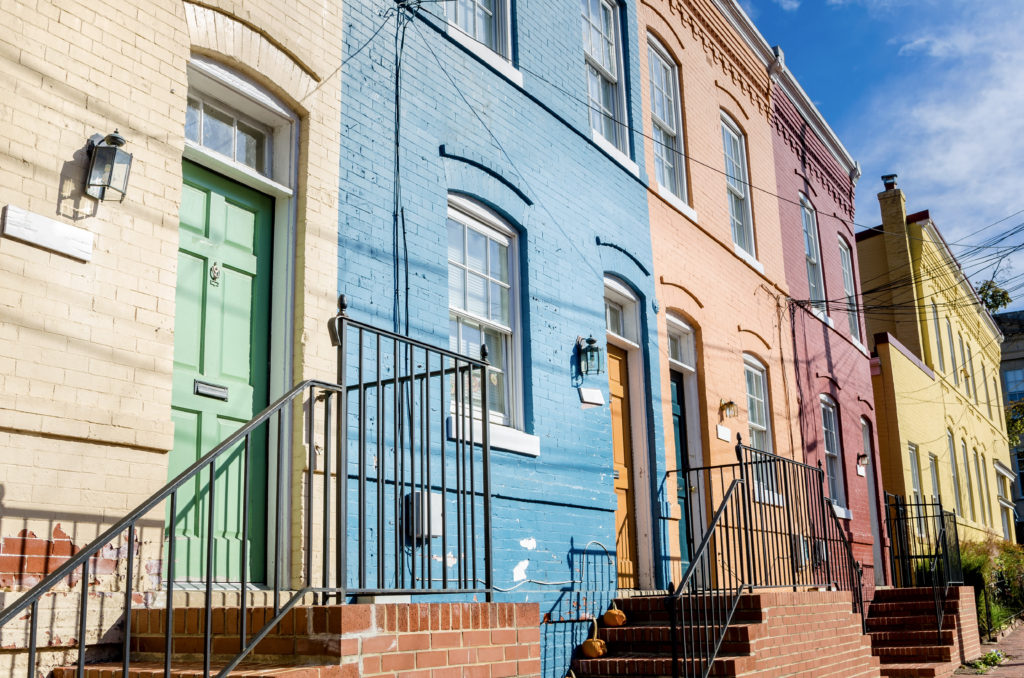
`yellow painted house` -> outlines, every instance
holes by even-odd
[[[906,200],[893,175],[884,177],[885,189],[879,196],[883,225],[857,234],[864,307],[872,356],[872,372],[884,490],[913,502],[941,502],[945,510],[956,512],[960,541],[972,541],[994,536],[1013,541],[1011,496],[1008,490],[1013,481],[999,377],[1002,334],[989,314],[926,210],[907,216]]]

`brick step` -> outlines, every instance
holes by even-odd
[[[877,617],[867,617],[866,622],[869,633],[876,631],[891,631],[895,629],[914,630],[914,631],[930,629],[934,631],[936,626],[936,618],[934,613],[930,615],[897,616]],[[942,628],[952,630],[956,629],[957,618],[954,614],[944,614],[942,621]]]
[[[874,657],[865,657],[862,651],[845,653],[847,656],[834,658],[830,656],[828,664],[822,664],[820,659],[808,659],[779,666],[766,668],[771,673],[766,673],[765,669],[736,678],[764,678],[767,674],[774,678],[784,676],[795,676],[819,678],[878,678],[880,665],[878,659]]]
[[[671,650],[670,642],[672,635],[671,626],[659,624],[631,624],[621,627],[599,627],[598,636],[611,645],[629,644],[635,646],[643,645],[645,651],[661,651],[661,647],[653,650],[648,646],[667,646]],[[747,644],[764,635],[766,630],[763,624],[743,624],[731,624],[727,629],[723,643]],[[704,637],[704,632],[711,633],[716,630],[707,627],[686,627],[686,634]],[[676,633],[677,637],[683,635],[678,627]]]
[[[927,601],[904,601],[884,603],[873,602],[868,609],[868,617],[901,616],[906,616],[917,613],[922,614],[930,613],[934,616],[936,608],[933,600]],[[943,608],[944,612],[955,614],[959,609],[959,600],[947,600]]]
[[[916,600],[920,601],[933,600],[933,589],[930,587],[915,587],[911,588],[875,589],[874,593],[873,602],[883,603]],[[948,596],[949,600],[959,600],[959,588],[955,586],[950,588]]]
[[[917,645],[915,646],[900,646],[872,647],[872,654],[881,658],[887,663],[952,662],[954,646],[948,645]]]
[[[935,629],[927,630],[874,631],[870,633],[873,647],[913,646],[922,645],[946,644],[951,645],[955,643],[955,632],[944,628],[941,633],[941,643],[939,643]]]
[[[340,665],[318,665],[302,666],[282,664],[242,664],[227,675],[233,678],[334,678],[342,675]],[[121,678],[123,674],[121,663],[102,663],[85,666],[84,678]],[[127,675],[132,678],[155,678],[164,676],[164,664],[160,662],[133,663]],[[170,675],[176,678],[200,678],[204,675],[202,663],[177,663],[172,667]],[[53,678],[75,678],[77,671],[77,667],[58,667],[53,670]],[[216,664],[211,667],[211,674],[218,670]]]
[[[667,657],[633,652],[593,659],[580,658],[574,661],[574,672],[581,678],[618,678],[622,676],[636,676],[659,677],[672,675],[672,657]],[[746,655],[726,655],[720,654],[715,660],[708,674],[709,677],[730,678],[751,670],[753,666],[753,657]],[[679,659],[678,663],[679,673],[683,675],[692,675],[697,668],[697,661],[690,659]]]
[[[769,651],[774,655],[770,658],[766,656],[760,658],[758,668],[763,671],[770,671],[773,676],[788,675],[799,670],[800,665],[811,663],[814,667],[825,666],[853,661],[862,664],[866,663],[878,664],[879,660],[870,654],[870,645],[864,640],[855,638],[823,648],[820,642],[798,643],[776,648],[754,648],[754,655],[765,654]]]
[[[891,663],[882,663],[880,669],[881,676],[888,678],[946,678],[953,675],[959,666],[958,662],[922,662],[913,664]]]

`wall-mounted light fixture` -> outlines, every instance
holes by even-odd
[[[719,408],[721,415],[725,418],[732,418],[738,416],[739,412],[737,404],[731,399],[727,401],[724,398],[720,400],[720,408]]]
[[[90,140],[88,148],[90,159],[85,190],[86,194],[101,201],[111,200],[116,197],[123,202],[127,187],[133,156],[122,148],[126,143],[126,139],[116,130],[112,133],[107,135],[97,143]]]
[[[603,370],[601,349],[597,344],[597,340],[591,335],[586,340],[580,339],[577,340],[577,348],[579,363],[579,370],[581,375],[592,375],[601,374]]]
[[[857,455],[857,465],[861,467],[866,467],[869,461],[868,454],[863,452]]]

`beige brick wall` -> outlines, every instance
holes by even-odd
[[[340,114],[341,3],[301,1],[284,4],[265,0],[160,3],[141,0],[84,3],[73,0],[16,0],[0,5],[0,90],[9,94],[0,100],[0,205],[11,205],[88,230],[96,238],[91,262],[84,263],[8,238],[0,238],[0,538],[26,530],[48,537],[58,522],[80,547],[167,481],[167,451],[172,445],[171,398],[178,224],[189,54],[203,54],[240,71],[290,105],[299,120],[298,184],[295,195],[297,246],[292,346],[294,382],[313,377],[331,380],[335,365],[324,322],[334,313],[337,288],[337,209]],[[97,203],[82,194],[88,137],[119,129],[134,159],[126,201]]]

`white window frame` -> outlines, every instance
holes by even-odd
[[[721,126],[723,142],[723,155],[726,172],[727,199],[729,204],[730,222],[733,243],[737,249],[756,260],[757,252],[752,213],[752,199],[749,178],[746,137],[739,126],[726,112],[721,111]],[[730,177],[729,172],[730,157],[743,176]],[[730,149],[732,139],[739,146],[739,157],[733,159]],[[733,196],[741,203],[739,215],[735,214]],[[734,179],[741,187],[734,186],[730,178]],[[749,247],[745,247],[741,240],[748,240]],[[742,230],[741,237],[737,238],[738,228]]]
[[[493,0],[493,29],[489,40],[481,40],[475,32],[471,33],[458,23],[462,5],[469,4],[475,10],[477,5],[482,5],[481,0],[455,0],[451,2],[444,3],[449,27],[455,31],[448,34],[464,37],[480,46],[484,47],[507,61],[511,61],[511,0]],[[472,19],[475,25],[476,17],[475,11]]]
[[[989,473],[986,459],[984,454],[981,455],[982,468],[984,472],[986,503],[986,509],[988,517],[988,523],[990,527],[993,526],[993,521],[992,504],[990,488]]]
[[[863,346],[863,340],[859,316],[859,308],[856,289],[856,282],[852,258],[852,251],[849,245],[843,238],[839,237],[840,262],[847,307],[847,314],[851,338],[858,346]]]
[[[967,359],[971,383],[970,384],[970,389],[973,394],[973,397],[976,405],[980,404],[979,402],[976,377],[973,352],[969,342],[967,344]]]
[[[692,327],[682,319],[672,314],[666,315],[667,323],[667,330],[669,341],[669,362],[672,367],[688,374],[696,375],[697,363],[695,333]],[[682,349],[678,357],[673,355],[672,346],[673,339],[677,341]],[[689,362],[686,361],[689,356]]]
[[[977,522],[977,517],[973,485],[971,478],[968,451],[966,440],[961,439],[961,449],[968,489],[968,497],[970,504],[971,516],[971,520]]]
[[[930,454],[930,470],[933,493],[932,494],[932,503],[938,504],[941,503],[941,490],[938,469],[938,457],[934,454]]]
[[[588,109],[588,120],[593,134],[607,141],[618,151],[624,155],[628,154],[628,136],[625,124],[626,101],[623,77],[623,49],[620,26],[621,22],[620,9],[618,3],[607,0],[581,0],[581,19],[583,26],[588,32],[593,28],[601,29],[590,20],[589,8],[592,2],[596,2],[599,9],[608,9],[611,14],[612,32],[610,36],[605,36],[602,31],[602,37],[611,38],[613,52],[611,65],[616,70],[612,71],[587,49],[589,38],[584,40],[583,45],[585,75]],[[612,103],[614,107],[609,114],[605,112],[602,101],[593,99],[590,90],[590,81],[591,71],[603,81],[610,83],[614,90]],[[611,139],[606,135],[602,124],[595,126],[594,120],[595,113],[606,119],[610,119],[614,132]]]
[[[975,471],[979,487],[978,490],[978,495],[981,512],[981,523],[988,525],[988,522],[984,504],[983,479],[982,468],[980,458],[977,448],[973,448]]]
[[[944,351],[942,345],[942,341],[938,310],[937,303],[933,300],[931,303],[933,315],[933,321],[935,341],[938,355],[938,366],[940,371],[945,371],[945,364]]]
[[[948,341],[950,351],[951,369],[953,373],[954,381],[955,386],[959,386],[960,380],[956,360],[955,346],[951,323],[947,317],[946,319],[946,325]]]
[[[983,360],[982,365],[982,380],[984,384],[987,410],[987,416],[991,419],[993,415],[991,396],[986,366]]]
[[[962,505],[961,491],[958,467],[956,459],[955,440],[954,436],[951,430],[947,429],[947,437],[948,449],[951,460],[951,471],[953,482],[953,488],[954,494],[956,515],[964,517]]]
[[[683,202],[688,204],[688,194],[686,182],[685,151],[679,70],[679,66],[660,42],[654,36],[648,35],[648,73],[649,101],[652,130],[653,155],[655,160],[655,179],[660,193],[667,193],[677,198]],[[668,101],[670,119],[664,119],[656,113],[655,100],[655,68],[662,70],[666,75],[666,90],[664,94]],[[671,171],[665,173],[665,177],[670,180],[673,186],[663,181],[658,171],[658,163],[659,155],[668,157],[672,165]],[[659,132],[672,140],[665,145],[655,139]]]
[[[810,307],[820,315],[825,315],[827,311],[825,302],[826,298],[820,242],[815,208],[807,196],[801,192],[800,197],[800,206],[805,255],[805,270],[808,282],[808,299],[810,303]]]
[[[744,369],[744,386],[747,405],[748,428],[746,445],[751,448],[766,453],[769,461],[759,464],[755,463],[755,500],[778,506],[783,506],[783,498],[779,489],[779,480],[772,459],[774,455],[772,435],[771,400],[766,366],[756,357],[745,353],[743,357]],[[753,375],[759,382],[763,396],[758,406],[758,398],[750,392],[748,375]],[[751,413],[755,406],[759,407],[761,417],[764,422],[763,426],[753,422]],[[763,449],[759,448],[755,440],[755,431],[764,437]],[[754,462],[758,455],[752,455]]]
[[[520,290],[518,246],[518,235],[500,216],[477,202],[453,194],[448,197],[447,217],[461,224],[464,228],[476,231],[491,240],[496,240],[506,245],[508,254],[509,286],[509,326],[505,327],[485,317],[453,306],[449,296],[448,303],[448,313],[481,325],[505,335],[506,366],[503,372],[506,381],[505,394],[508,405],[507,412],[503,414],[491,411],[489,415],[491,422],[500,426],[522,430],[523,424],[522,357],[522,339],[520,309]],[[480,356],[469,356],[476,359]]]
[[[826,461],[825,465],[829,492],[829,499],[834,506],[838,508],[847,509],[844,460],[838,406],[835,400],[827,394],[821,394],[819,398],[822,423],[823,445]],[[829,424],[829,418],[831,418],[831,431]]]
[[[958,333],[958,337],[960,350],[960,358],[961,356],[960,368],[963,372],[963,375],[965,392],[968,396],[970,393],[970,388],[969,377],[967,371],[967,362],[964,342],[962,333]]]

